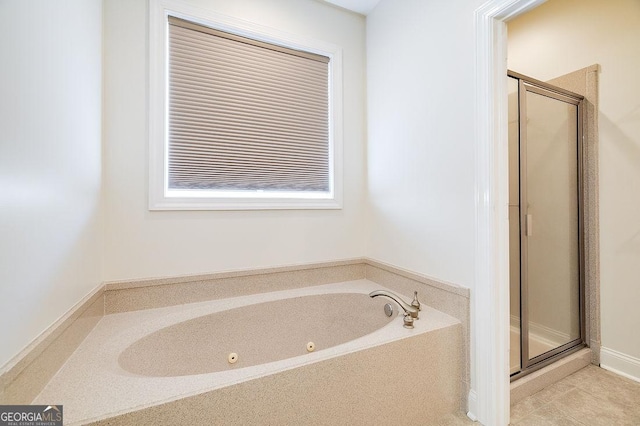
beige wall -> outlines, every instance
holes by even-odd
[[[315,0],[188,0],[189,4],[286,32],[339,45],[343,49],[344,137],[344,206],[343,210],[239,211],[148,211],[147,192],[148,180],[146,91],[147,83],[147,0],[110,0],[105,3],[104,15],[105,77],[105,181],[106,210],[105,281],[203,273],[250,268],[267,267],[359,257],[364,256],[365,128],[365,22],[364,17]]]
[[[101,188],[101,132],[102,0],[41,1],[16,0],[0,2],[0,169],[0,367],[101,282],[101,233],[100,210]]]
[[[600,218],[601,298],[603,365],[607,349],[629,358],[617,365],[618,370],[627,369],[626,373],[640,378],[640,339],[636,331],[640,326],[640,223],[640,99],[640,80],[637,73],[640,68],[640,3],[636,0],[618,0],[605,2],[597,0],[550,0],[541,6],[509,23],[509,68],[541,80],[547,80],[596,63],[601,65],[599,94]]]

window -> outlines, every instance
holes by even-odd
[[[150,210],[212,209],[341,208],[341,115],[339,82],[340,51],[333,46],[292,38],[269,29],[200,11],[176,10],[172,2],[155,1],[152,9],[150,55]]]

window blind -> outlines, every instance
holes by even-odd
[[[170,16],[169,28],[168,189],[243,191],[327,192],[330,185],[329,149],[328,65],[329,58],[254,40],[216,30]]]

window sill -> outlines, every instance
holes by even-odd
[[[235,198],[175,198],[163,197],[158,200],[150,200],[149,205],[149,211],[194,210],[229,211],[246,210],[303,210],[342,209],[342,205],[341,201],[334,199],[308,199],[266,198],[239,199]]]

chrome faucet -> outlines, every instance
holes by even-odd
[[[404,317],[404,328],[413,328],[413,323],[414,319],[419,319],[418,316],[420,308],[419,303],[417,300],[417,292],[414,300],[418,303],[416,307],[413,303],[409,304],[404,301],[397,295],[391,292],[383,290],[377,290],[368,294],[372,298],[379,296],[383,296],[391,299],[399,305],[405,312]]]

